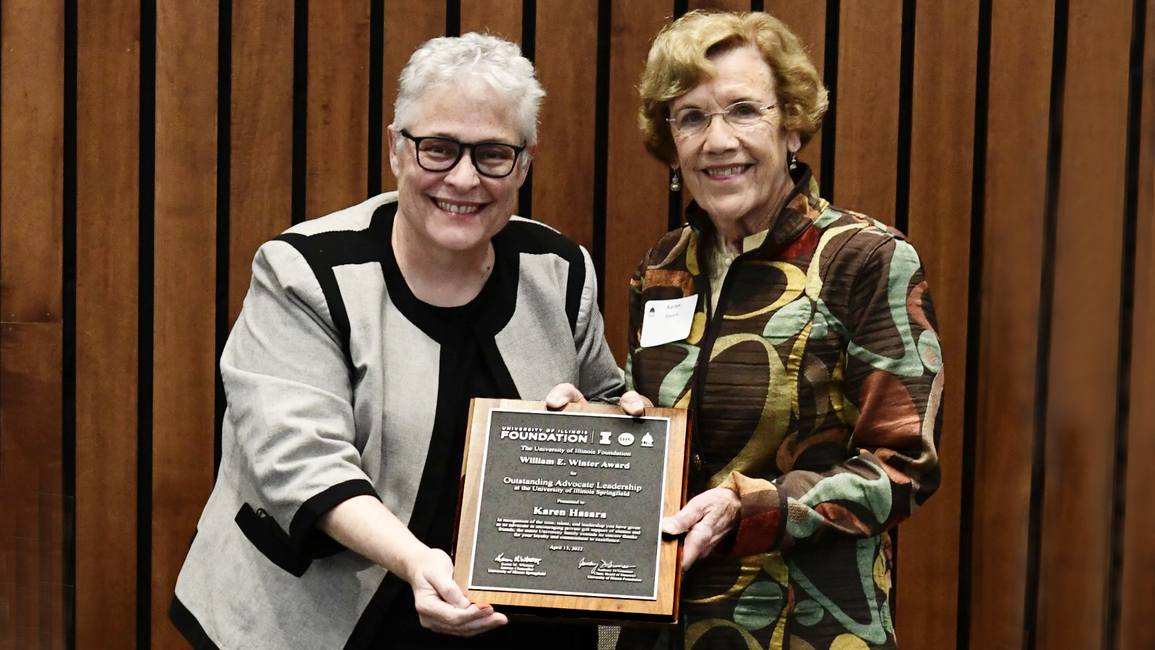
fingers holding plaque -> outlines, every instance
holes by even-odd
[[[688,416],[682,409],[647,409],[644,417],[627,416],[616,405],[572,404],[564,411],[545,412],[543,402],[477,399],[471,407],[458,526],[454,578],[471,600],[578,617],[669,622],[677,619],[678,541],[661,539],[660,520],[677,512],[684,503]]]

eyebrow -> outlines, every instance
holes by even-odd
[[[523,145],[508,142],[503,139],[484,139],[473,141],[466,141],[453,135],[442,133],[435,133],[427,136],[421,136],[414,134],[415,137],[430,137],[451,140],[463,144],[500,144],[518,147]]]

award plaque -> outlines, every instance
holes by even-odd
[[[675,514],[685,502],[688,414],[686,410],[649,408],[641,418],[625,415],[618,406],[599,404],[571,404],[563,411],[546,411],[543,402],[490,399],[473,399],[462,471],[462,489],[456,535],[454,579],[472,601],[505,606],[509,612],[600,619],[669,622],[677,620],[680,577],[680,540],[662,540],[660,519]]]

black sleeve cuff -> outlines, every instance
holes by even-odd
[[[321,558],[328,557],[341,551],[345,548],[316,527],[318,519],[338,504],[356,496],[367,495],[380,499],[370,481],[362,479],[355,479],[335,485],[315,495],[302,504],[290,524],[289,531],[290,539],[302,552],[313,558]]]

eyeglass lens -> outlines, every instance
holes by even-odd
[[[670,121],[677,132],[684,134],[691,134],[704,130],[715,115],[722,115],[724,120],[732,126],[749,126],[758,122],[767,110],[776,107],[776,104],[764,106],[752,101],[743,101],[732,104],[721,111],[715,112],[708,112],[695,108],[686,108],[678,111]]]
[[[480,174],[493,177],[502,177],[508,175],[512,170],[518,154],[517,149],[512,146],[500,143],[482,143],[466,145],[450,139],[431,137],[421,138],[417,145],[417,156],[419,165],[428,171],[440,172],[451,169],[461,157],[463,147],[469,147],[472,163]]]

